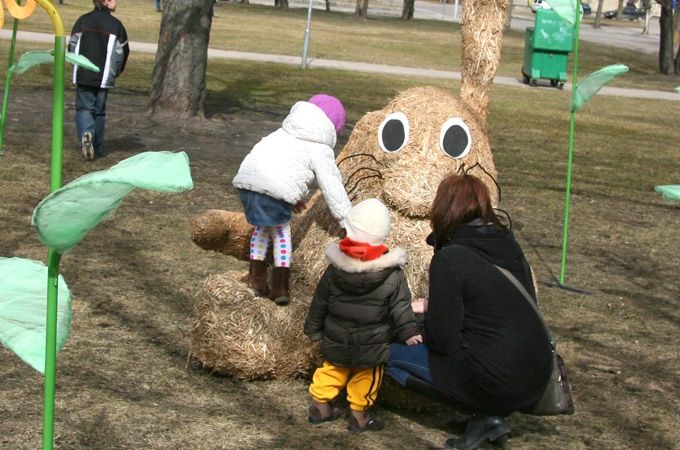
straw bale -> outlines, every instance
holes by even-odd
[[[246,220],[243,213],[220,210],[209,210],[191,219],[189,230],[191,238],[199,247],[233,256],[239,259],[248,260],[249,246],[253,228]]]
[[[387,243],[391,247],[402,246],[410,256],[406,274],[414,297],[426,296],[428,287],[427,268],[433,251],[424,241],[430,230],[427,216],[439,182],[448,174],[466,171],[479,177],[490,189],[494,205],[498,202],[500,194],[495,181],[497,175],[483,119],[459,97],[435,87],[418,87],[404,91],[381,110],[368,113],[358,122],[348,142],[337,159],[346,189],[353,203],[372,197],[382,199],[392,212],[392,231]],[[283,309],[268,300],[259,298],[233,273],[212,276],[206,281],[196,297],[192,356],[206,367],[242,379],[278,378],[284,379],[308,374],[318,362],[318,349],[302,333],[303,324],[315,286],[327,264],[323,248],[343,234],[337,222],[330,214],[322,196],[318,193],[307,202],[308,210],[292,220],[291,227],[294,244],[291,269],[291,304]],[[470,129],[472,144],[468,155],[460,159],[451,159],[439,147],[441,127],[448,118],[462,119]],[[378,145],[378,129],[388,114],[398,111],[404,113],[409,121],[410,138],[404,148],[394,153],[384,152]],[[217,225],[200,225],[199,229],[224,228],[220,214],[212,216]],[[203,235],[213,238],[217,233],[205,231]]]
[[[499,195],[495,180],[497,175],[487,135],[486,124],[466,102],[449,92],[433,87],[415,87],[403,92],[380,111],[369,113],[358,122],[346,146],[338,156],[338,165],[345,179],[347,192],[354,201],[370,197],[381,197],[394,210],[400,214],[409,217],[423,218],[427,216],[439,182],[448,174],[465,170],[481,178],[489,188],[496,205]],[[472,147],[468,155],[461,159],[453,159],[445,155],[439,147],[441,127],[448,118],[461,118],[469,128],[472,138]],[[378,128],[387,115],[394,112],[402,112],[407,116],[409,123],[409,141],[402,150],[392,153],[384,152],[378,145]]]
[[[462,25],[461,84],[461,97],[473,107],[482,118],[486,118],[488,111],[490,88],[499,63],[504,29],[507,18],[509,0],[464,1]]]
[[[194,311],[195,325],[192,331],[191,357],[217,373],[227,374],[242,380],[289,378],[307,375],[318,359],[318,351],[301,332],[307,310],[307,304],[294,303],[285,308],[278,307],[271,300],[258,297],[234,274],[217,274],[209,277],[204,281],[195,298]]]

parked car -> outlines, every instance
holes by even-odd
[[[642,9],[638,8],[634,5],[628,5],[624,6],[622,14],[622,18],[630,20],[636,20],[644,16],[644,12]],[[604,17],[609,19],[613,19],[617,17],[617,10],[611,10],[613,11],[608,11],[604,13]]]

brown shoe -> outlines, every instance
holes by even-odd
[[[355,416],[353,411],[349,419],[348,431],[356,433],[367,431],[379,431],[383,429],[384,425],[382,421],[377,418],[370,415],[364,413],[366,421],[363,426],[359,424],[358,420]]]
[[[272,273],[272,288],[268,298],[272,299],[278,306],[284,306],[288,304],[290,300],[289,295],[289,287],[290,267],[274,267]]]
[[[330,409],[330,414],[324,415],[321,410],[317,404],[313,403],[309,407],[309,414],[308,419],[310,423],[316,425],[321,423],[333,421],[339,418],[342,414],[341,409],[330,404],[327,404]]]
[[[259,296],[267,297],[269,294],[269,288],[267,282],[267,275],[268,263],[262,260],[251,259],[250,261],[248,283],[250,287],[254,289]]]

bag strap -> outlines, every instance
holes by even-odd
[[[500,271],[519,291],[528,302],[531,306],[538,316],[549,338],[551,345],[554,351],[555,345],[547,326],[534,300],[525,288],[513,274],[506,269],[494,264],[494,267]]]

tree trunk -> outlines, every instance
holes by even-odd
[[[356,0],[356,4],[354,16],[356,18],[360,18],[364,19],[368,18],[368,4],[369,0]]]
[[[325,11],[327,12],[331,12],[330,1],[331,0],[325,0]]]
[[[288,0],[275,0],[275,6],[276,8],[284,10],[288,10],[289,5]]]
[[[163,4],[164,9],[161,22],[157,53],[153,71],[149,105],[152,112],[163,111],[178,113],[182,116],[203,116],[205,93],[205,77],[207,65],[207,53],[213,13],[213,0],[166,0]]]
[[[616,17],[617,20],[621,20],[623,17],[624,0],[618,0],[617,14]]]
[[[598,5],[597,7],[595,19],[593,25],[594,28],[600,28],[600,21],[602,17],[602,12],[604,0],[598,0]]]
[[[414,12],[414,6],[415,0],[404,0],[401,18],[403,20],[409,20],[413,18]]]
[[[660,73],[665,74],[670,74],[674,69],[674,64],[673,31],[673,21],[672,0],[662,0],[661,5],[661,12],[659,20],[660,26],[659,68]]]
[[[677,48],[677,50],[674,62],[674,72],[676,75],[680,75],[680,8],[676,7],[676,10],[674,16],[674,21],[673,25],[674,29],[674,44],[673,48]]]
[[[642,34],[649,35],[649,26],[651,15],[652,3],[651,5],[652,0],[641,0],[641,7],[644,12],[643,23],[643,27]]]

